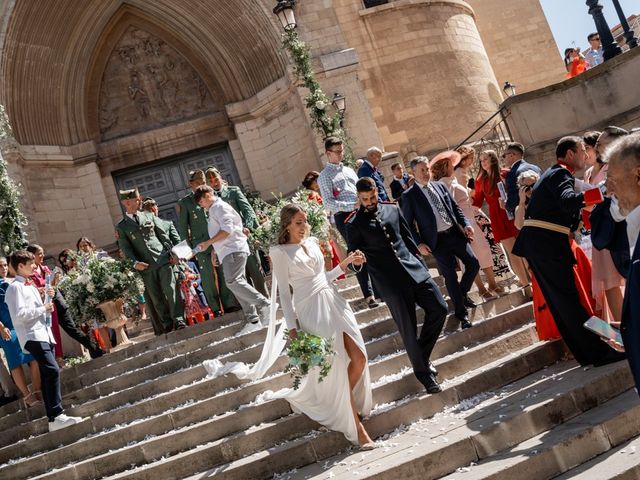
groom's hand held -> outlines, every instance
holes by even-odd
[[[425,256],[430,254],[431,252],[430,248],[426,245],[426,244],[422,243],[418,245],[418,249],[420,253],[420,254]]]
[[[295,328],[293,328],[289,330],[289,338],[293,340],[293,339],[297,338],[297,329]]]

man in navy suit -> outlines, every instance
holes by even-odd
[[[537,166],[527,162],[523,159],[525,150],[523,145],[519,143],[509,143],[502,157],[510,170],[505,179],[505,187],[507,194],[507,199],[505,207],[508,212],[513,216],[515,213],[515,209],[519,202],[519,188],[517,182],[518,177],[525,171],[533,171],[541,176],[541,169]]]
[[[471,327],[467,309],[476,306],[468,296],[468,293],[479,270],[479,262],[470,247],[469,242],[473,241],[474,230],[444,184],[436,181],[430,181],[431,177],[427,158],[420,156],[411,161],[411,168],[415,181],[414,185],[402,194],[402,209],[420,251],[424,255],[431,253],[435,257],[440,272],[444,278],[448,293],[454,303],[455,313],[463,329]],[[456,271],[457,258],[464,264],[464,273],[459,282]]]
[[[394,163],[391,167],[392,172],[394,176],[393,180],[390,183],[390,187],[393,200],[400,203],[402,193],[413,185],[413,177],[403,171],[403,167],[401,163]]]
[[[618,201],[621,213],[626,215],[628,241],[630,248],[631,261],[626,282],[622,314],[621,333],[628,360],[635,380],[637,392],[640,394],[640,244],[638,240],[640,229],[640,134],[633,134],[622,139],[613,144],[606,154],[609,164],[606,184],[608,193],[614,194]]]
[[[369,273],[381,297],[387,305],[397,326],[417,378],[425,387],[428,393],[436,393],[442,391],[435,378],[436,372],[429,360],[432,351],[445,322],[447,305],[421,257],[417,246],[413,240],[410,230],[397,205],[393,203],[382,203],[378,201],[379,194],[373,179],[366,177],[359,180],[356,185],[360,206],[346,221],[347,241],[350,251],[360,250],[365,255]],[[416,304],[424,309],[425,315],[419,337],[417,333]]]
[[[372,147],[367,151],[366,158],[361,167],[358,169],[357,174],[359,178],[368,177],[374,179],[378,193],[379,201],[390,201],[384,185],[384,177],[377,167],[380,163],[382,159],[382,151],[376,147]]]

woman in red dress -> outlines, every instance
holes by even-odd
[[[327,270],[331,270],[341,263],[336,246],[335,241],[331,239],[327,242],[320,241],[320,246],[325,258],[325,267]],[[323,201],[319,192],[320,190],[317,180],[319,176],[319,172],[315,171],[310,171],[305,176],[302,182],[303,187],[309,190],[309,200],[323,205]],[[344,275],[343,275],[338,278],[344,278]]]
[[[489,215],[492,229],[495,240],[501,243],[507,253],[512,268],[518,279],[519,286],[523,287],[529,284],[527,270],[521,257],[516,256],[511,253],[518,231],[515,226],[513,220],[508,218],[506,211],[500,204],[500,196],[497,184],[502,181],[508,170],[501,170],[496,152],[492,150],[486,150],[480,154],[480,172],[475,182],[473,205],[481,209],[486,199],[489,209]]]
[[[27,251],[31,252],[35,257],[35,265],[34,272],[31,278],[35,286],[43,296],[46,282],[46,277],[51,274],[51,269],[42,263],[44,258],[44,250],[40,245],[32,244],[27,247]],[[56,342],[54,351],[57,362],[61,367],[64,365],[62,345],[62,341],[57,313],[54,306],[52,314],[52,322],[51,329]]]

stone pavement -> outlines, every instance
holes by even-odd
[[[0,479],[42,479],[83,480],[103,478],[122,479],[201,479],[213,477],[226,479],[379,478],[464,479],[497,478],[639,478],[635,451],[640,433],[640,406],[626,362],[585,369],[568,360],[561,341],[538,342],[530,302],[521,289],[481,304],[472,311],[473,328],[458,332],[455,322],[449,322],[433,353],[444,392],[429,396],[413,376],[395,326],[385,305],[369,310],[362,301],[354,277],[339,282],[339,289],[355,309],[369,355],[375,408],[364,423],[379,447],[366,453],[350,446],[341,434],[329,431],[302,415],[293,413],[285,400],[265,400],[259,394],[291,385],[290,377],[282,373],[287,358],[281,357],[266,377],[255,382],[242,381],[232,376],[209,379],[200,363],[206,359],[253,362],[260,355],[265,329],[236,337],[244,324],[241,314],[233,314],[160,337],[151,337],[143,331],[136,345],[63,371],[63,401],[69,413],[89,418],[84,423],[50,434],[41,408],[22,410],[17,402],[0,408]]]

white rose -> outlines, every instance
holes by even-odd
[[[323,110],[326,108],[326,104],[322,101],[320,100],[315,103],[315,108],[319,110]]]
[[[93,293],[95,291],[95,287],[93,283],[94,282],[89,281],[87,284],[86,288],[89,293]]]

